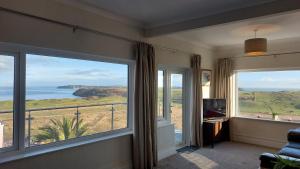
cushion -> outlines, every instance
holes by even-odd
[[[289,142],[289,143],[285,145],[285,147],[296,148],[296,149],[300,149],[300,143],[293,142]]]
[[[295,128],[297,129],[293,129],[289,130],[288,134],[287,138],[288,136],[288,141],[292,142],[296,142],[300,143],[300,128]]]
[[[278,154],[292,157],[296,158],[300,158],[300,149],[293,148],[289,147],[285,147],[281,149],[278,153]]]

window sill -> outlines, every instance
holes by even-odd
[[[300,122],[288,121],[279,120],[277,121],[278,120],[273,120],[261,118],[246,117],[240,116],[234,116],[236,117],[231,117],[234,118],[241,119],[252,120],[261,121],[273,123],[289,124],[296,124],[300,125]]]
[[[101,136],[93,136],[93,135],[66,141],[54,143],[52,144],[43,145],[25,149],[26,150],[20,151],[14,151],[8,152],[3,154],[3,156],[0,156],[0,164],[1,164],[22,159],[36,156],[45,154],[62,150],[80,146],[94,143],[108,140],[133,134],[132,130],[128,129],[122,129],[112,134],[108,134]]]
[[[165,120],[159,120],[157,123],[157,128],[159,128],[171,125],[170,121],[163,119]]]

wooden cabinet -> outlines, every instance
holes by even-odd
[[[229,141],[230,137],[229,136],[229,119],[227,118],[217,118],[213,119],[204,119],[203,126],[203,140],[204,146],[211,145],[213,148],[215,143],[223,141]]]

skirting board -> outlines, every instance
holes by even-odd
[[[231,140],[233,141],[245,143],[256,145],[258,145],[273,148],[280,148],[286,144],[288,142],[285,140],[279,140],[263,138],[247,136],[242,135],[238,134],[232,134],[231,136]]]
[[[158,151],[158,160],[161,160],[177,153],[176,150],[175,146],[174,148],[170,148],[165,150],[162,150]]]

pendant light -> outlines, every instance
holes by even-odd
[[[250,39],[246,40],[244,44],[245,54],[249,56],[257,56],[266,54],[267,50],[267,39],[265,38],[256,38],[257,29],[254,30],[255,36],[255,38]]]

